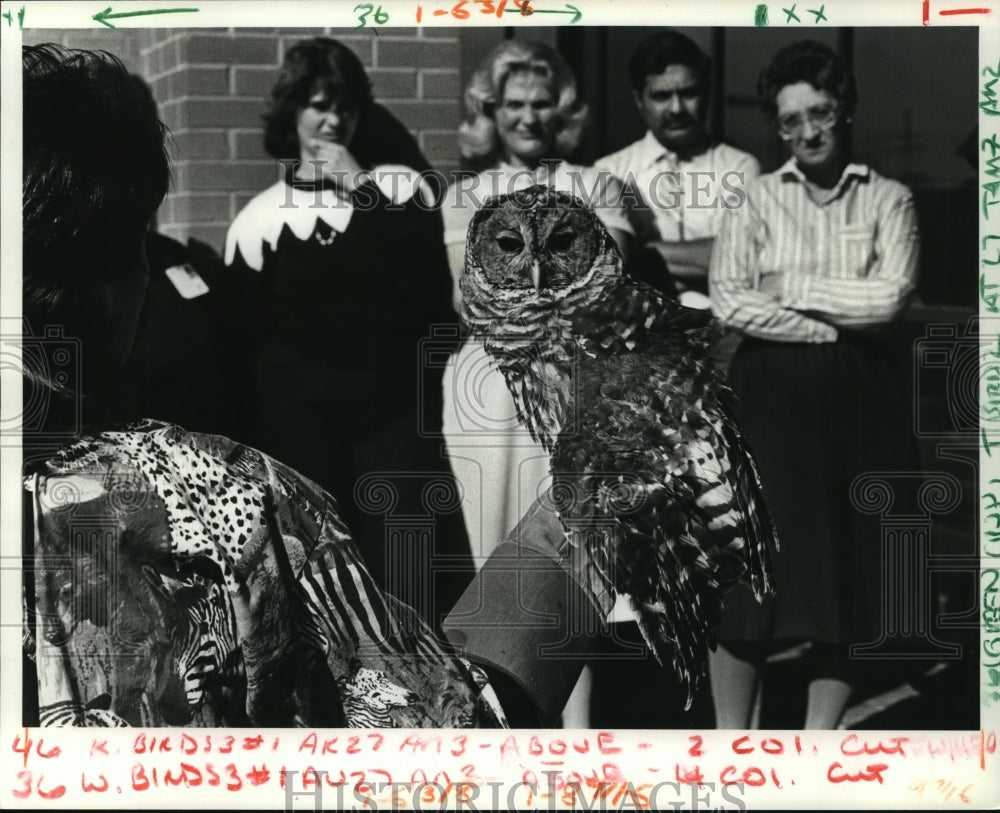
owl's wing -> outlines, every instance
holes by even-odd
[[[694,358],[703,358],[721,335],[721,327],[708,310],[688,308],[642,282],[630,281],[616,286],[575,311],[573,318],[573,330],[576,335],[606,351],[614,353],[632,351],[647,346],[654,336],[668,335],[683,352]]]
[[[580,360],[578,398],[570,405],[572,419],[556,444],[553,460],[554,493],[563,495],[560,514],[574,545],[585,548],[593,566],[615,591],[629,594],[646,640],[662,663],[671,660],[679,677],[689,685],[688,705],[706,669],[706,648],[714,642],[725,592],[740,578],[748,580],[759,597],[771,589],[769,551],[777,542],[762,497],[757,470],[741,433],[720,400],[719,372],[691,355],[687,346],[662,335],[647,335],[645,347],[638,351],[594,350]]]

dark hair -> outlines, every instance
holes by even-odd
[[[265,150],[276,159],[298,159],[300,155],[296,124],[298,111],[307,105],[310,98],[321,88],[334,98],[359,111],[362,119],[372,100],[370,81],[360,60],[352,51],[338,41],[328,38],[315,38],[297,43],[286,52],[277,82],[272,90],[270,103],[265,116]]]
[[[24,312],[36,330],[48,322],[77,326],[89,316],[96,319],[103,310],[92,305],[97,284],[134,267],[133,256],[169,186],[170,172],[165,142],[166,130],[160,121],[152,97],[139,91],[122,63],[109,53],[72,50],[48,44],[23,48],[23,250]]]
[[[812,40],[805,40],[793,43],[779,50],[770,63],[762,72],[758,81],[758,94],[761,106],[769,117],[774,118],[777,113],[776,97],[783,87],[799,83],[808,83],[815,89],[829,92],[838,102],[844,115],[849,115],[853,112],[857,97],[854,77],[842,59],[827,46]]]
[[[674,30],[664,30],[645,38],[634,50],[629,60],[628,69],[631,86],[638,94],[643,92],[647,76],[661,74],[671,65],[681,65],[689,67],[696,72],[700,86],[704,91],[711,83],[711,58],[707,55],[688,37]]]

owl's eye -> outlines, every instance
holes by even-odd
[[[508,253],[520,253],[524,247],[524,242],[521,237],[511,234],[502,234],[497,236],[496,241],[501,250]]]
[[[549,238],[548,247],[555,252],[561,252],[569,250],[572,246],[575,238],[575,232],[569,228],[557,231]]]

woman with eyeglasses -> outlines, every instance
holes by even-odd
[[[823,44],[804,40],[781,49],[760,77],[758,90],[763,108],[791,153],[787,163],[750,186],[744,207],[727,212],[712,258],[709,281],[712,309],[723,323],[745,337],[729,370],[736,411],[759,461],[765,496],[777,526],[781,548],[776,564],[776,596],[759,606],[748,591],[732,591],[719,634],[720,645],[710,663],[718,727],[749,728],[763,660],[777,651],[807,644],[809,675],[805,728],[837,728],[857,677],[848,647],[879,640],[881,585],[880,527],[876,518],[861,513],[852,501],[852,482],[864,472],[920,469],[900,372],[886,341],[886,326],[900,315],[915,285],[918,239],[912,196],[906,187],[850,159],[848,136],[856,99],[855,80],[841,59]]]

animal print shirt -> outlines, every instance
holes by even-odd
[[[266,455],[221,437],[189,433],[173,425],[149,422],[122,431],[96,434],[67,448],[24,482],[30,497],[27,547],[33,548],[33,566],[25,570],[25,648],[37,675],[38,714],[41,725],[154,726],[463,727],[501,725],[503,715],[483,674],[444,650],[414,610],[379,592],[365,568],[332,498],[314,484]]]

